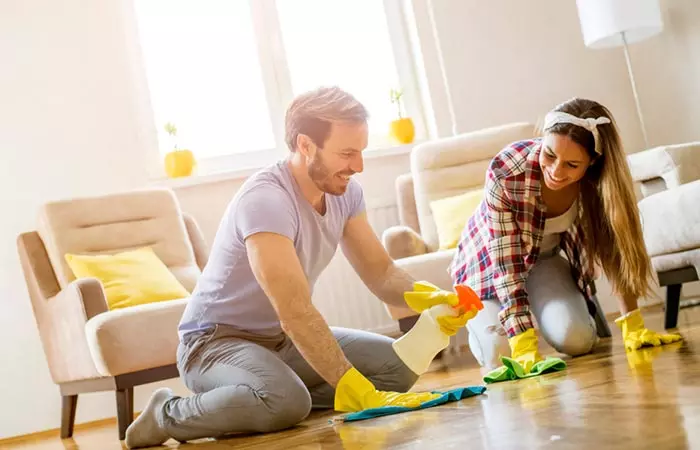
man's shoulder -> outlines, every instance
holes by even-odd
[[[234,197],[234,202],[245,198],[254,197],[258,200],[263,200],[271,202],[290,201],[292,197],[290,190],[289,181],[284,173],[283,162],[279,162],[261,169],[256,172],[247,178]]]
[[[535,153],[539,147],[541,142],[539,138],[531,139],[521,140],[510,143],[505,147],[494,157],[489,165],[488,170],[493,177],[499,180],[503,180],[515,177],[521,176],[528,170],[528,162],[531,158],[536,157]]]
[[[342,196],[348,200],[346,201],[352,202],[357,200],[358,198],[363,196],[363,189],[360,183],[356,179],[352,178],[349,181],[346,191]]]
[[[338,214],[340,214],[344,220],[347,220],[355,215],[363,209],[364,199],[363,189],[360,183],[352,177],[348,183],[348,185],[343,194],[336,196],[332,196],[332,201],[340,206],[331,210]]]

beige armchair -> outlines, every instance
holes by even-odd
[[[452,281],[447,269],[455,253],[454,249],[440,250],[436,225],[433,219],[430,205],[431,201],[464,193],[470,190],[483,189],[487,167],[494,156],[508,144],[518,140],[532,138],[535,134],[535,125],[527,123],[513,123],[416,145],[411,154],[411,173],[400,176],[396,183],[400,225],[387,229],[382,236],[383,244],[396,263],[415,278],[428,280],[444,289],[452,289]],[[386,306],[391,317],[398,322],[402,331],[409,329],[418,317],[409,308]]]
[[[162,188],[48,203],[41,209],[38,229],[21,234],[17,239],[18,250],[39,333],[52,379],[59,387],[62,399],[61,438],[72,436],[78,394],[111,390],[116,392],[119,439],[124,439],[125,430],[133,418],[133,387],[179,376],[175,365],[178,340],[177,326],[186,303],[186,298],[113,310],[108,310],[102,284],[94,278],[75,279],[64,259],[66,253],[106,254],[149,245],[189,292],[193,289],[208,257],[208,251],[196,223],[181,211],[173,193]]]
[[[664,146],[629,155],[628,161],[634,181],[640,184],[642,199],[638,202],[642,220],[645,243],[660,285],[666,287],[665,328],[676,328],[682,284],[697,280],[700,272],[700,210],[697,205],[700,198],[700,141],[685,144]]]

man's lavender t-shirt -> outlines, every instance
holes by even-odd
[[[216,324],[230,325],[239,329],[265,335],[272,335],[282,332],[278,317],[268,298],[256,280],[249,263],[245,243],[246,237],[259,232],[271,232],[285,236],[292,240],[302,267],[312,290],[317,279],[335,254],[347,220],[365,210],[363,194],[359,183],[351,179],[345,193],[339,196],[326,194],[326,211],[324,215],[319,214],[301,194],[298,184],[292,175],[286,161],[283,160],[251,176],[240,189],[228,206],[215,237],[207,264],[189,300],[179,326],[180,338],[189,333],[203,330]]]

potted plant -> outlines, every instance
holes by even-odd
[[[188,176],[192,174],[196,162],[193,153],[187,149],[178,149],[176,140],[177,130],[176,126],[173,123],[169,122],[164,125],[165,131],[169,134],[174,141],[174,146],[172,151],[168,152],[165,156],[165,170],[168,177],[173,178]]]
[[[415,129],[414,124],[411,118],[403,117],[402,110],[402,104],[401,99],[403,95],[403,89],[392,89],[390,91],[390,99],[392,103],[396,104],[398,119],[394,120],[390,123],[390,136],[396,141],[402,144],[412,143],[415,135]]]

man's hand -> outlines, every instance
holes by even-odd
[[[352,368],[341,349],[324,319],[312,303],[309,285],[298,258],[292,241],[287,237],[273,233],[256,233],[246,240],[247,253],[252,270],[258,282],[270,300],[279,317],[282,327],[304,358],[323,379],[335,387],[340,379]]]
[[[404,298],[409,307],[418,313],[437,305],[444,304],[453,307],[457,306],[459,302],[459,298],[457,293],[443,290],[432,284],[426,281],[418,281],[413,284],[413,290],[404,293]]]
[[[467,322],[472,319],[477,315],[478,311],[476,307],[472,306],[469,311],[468,311],[454,315],[448,314],[436,315],[436,321],[444,334],[448,336],[454,336],[462,328],[466,326]],[[439,304],[432,308],[441,308]],[[457,311],[462,311],[461,306]]]
[[[440,397],[441,394],[434,394],[426,392],[418,393],[403,393],[380,391],[376,390],[375,386],[356,369],[352,368],[343,376],[337,386],[334,403],[334,410],[342,412],[351,412],[386,406],[417,407],[423,403],[434,399]]]

